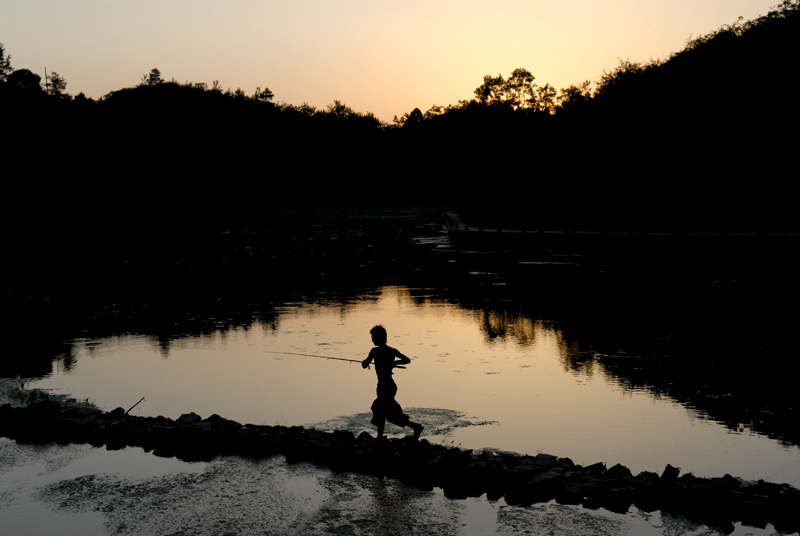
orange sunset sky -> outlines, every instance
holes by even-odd
[[[44,77],[44,70],[58,72],[67,82],[67,93],[99,98],[113,90],[136,85],[151,68],[158,68],[165,79],[209,83],[217,79],[223,88],[240,88],[251,95],[257,86],[271,88],[277,102],[324,107],[336,98],[359,112],[371,112],[386,122],[416,107],[424,110],[470,98],[485,74],[508,76],[514,68],[524,67],[533,73],[539,86],[548,83],[558,89],[587,80],[595,81],[625,58],[635,62],[662,59],[681,49],[689,38],[707,34],[739,18],[752,19],[767,13],[777,0],[501,0],[491,2],[471,0],[225,0],[0,0],[0,38],[14,68],[27,68]]]

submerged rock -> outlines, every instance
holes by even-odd
[[[157,456],[176,457],[185,461],[207,461],[219,456],[234,455],[256,458],[283,455],[291,462],[312,462],[335,470],[392,477],[421,489],[442,488],[447,497],[457,499],[486,495],[491,501],[504,497],[507,503],[524,505],[555,500],[563,504],[582,504],[588,508],[603,508],[623,514],[633,505],[646,511],[660,510],[684,516],[728,531],[736,521],[759,527],[771,523],[780,531],[791,532],[800,530],[800,491],[787,484],[745,483],[729,475],[719,478],[699,478],[668,465],[661,475],[647,471],[634,476],[629,469],[619,464],[609,468],[600,462],[583,468],[567,459],[541,453],[534,457],[487,451],[477,452],[439,445],[410,437],[375,440],[366,430],[357,436],[348,430],[327,432],[299,427],[244,425],[213,414],[205,420],[195,413],[184,414],[177,419],[130,416],[121,407],[106,413],[96,409],[68,407],[47,400],[22,407],[0,406],[0,435],[28,443],[87,443],[112,449],[137,446]]]

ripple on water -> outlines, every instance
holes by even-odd
[[[453,433],[456,429],[477,426],[498,425],[498,421],[477,420],[473,417],[468,417],[462,412],[447,409],[433,408],[422,408],[410,407],[403,410],[413,421],[421,423],[425,428],[423,433],[424,437],[438,436],[445,437]],[[355,415],[341,416],[323,422],[308,425],[308,427],[323,431],[344,430],[349,430],[357,434],[364,430],[370,430],[374,436],[375,428],[371,423],[372,413],[360,413]],[[388,422],[386,428],[386,434],[390,436],[395,435],[405,435],[409,432]]]

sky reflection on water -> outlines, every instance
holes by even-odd
[[[433,293],[399,287],[386,287],[374,294],[359,296],[345,304],[311,300],[285,305],[275,322],[199,336],[164,339],[132,335],[75,342],[70,368],[55,360],[52,374],[32,386],[91,400],[104,409],[128,408],[144,397],[132,414],[174,417],[193,411],[204,417],[215,413],[244,423],[275,425],[307,425],[368,412],[375,395],[376,375],[357,364],[273,352],[304,353],[362,360],[372,347],[368,330],[378,322],[388,328],[389,342],[413,360],[406,370],[397,370],[398,400],[410,415],[441,410],[454,411],[480,426],[460,426],[435,436],[436,427],[429,426],[424,436],[432,442],[471,448],[493,448],[531,454],[542,452],[572,458],[577,464],[622,463],[635,472],[646,470],[660,473],[668,463],[700,476],[721,476],[728,473],[748,479],[762,479],[800,485],[800,450],[747,431],[737,433],[664,395],[625,384],[595,364],[590,353],[565,340],[556,323],[464,309]],[[357,422],[355,432],[376,432],[366,419]],[[386,427],[388,432],[403,434],[409,431]]]

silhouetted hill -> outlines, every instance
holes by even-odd
[[[796,1],[786,1],[777,10],[755,20],[726,26],[711,34],[691,40],[683,50],[672,55],[668,60],[644,65],[624,62],[614,71],[603,76],[594,101],[600,118],[607,121],[616,120],[616,133],[640,147],[649,145],[640,134],[647,133],[665,149],[672,149],[676,153],[688,145],[697,157],[706,156],[722,165],[727,157],[737,161],[737,167],[747,160],[747,154],[759,153],[757,167],[768,164],[769,157],[780,158],[780,153],[770,154],[772,148],[788,147],[792,136],[783,128],[797,118],[800,108],[797,99],[790,97],[800,53],[800,10]]]
[[[533,86],[531,73],[517,68],[509,79],[487,76],[471,100],[422,112],[414,109],[395,126],[384,125],[370,113],[359,113],[337,101],[321,111],[307,105],[274,104],[269,90],[250,96],[200,84],[164,82],[155,68],[139,86],[117,90],[99,100],[47,94],[36,83],[37,76],[21,68],[0,79],[6,131],[12,133],[6,150],[24,170],[12,179],[8,194],[38,220],[70,225],[77,220],[88,226],[136,221],[187,223],[250,217],[271,206],[314,204],[372,205],[391,204],[496,205],[505,210],[535,211],[543,218],[582,222],[603,221],[605,226],[642,219],[673,224],[685,217],[690,225],[714,225],[719,221],[776,227],[796,226],[794,197],[790,195],[799,101],[792,94],[800,37],[798,0],[786,0],[774,11],[753,21],[739,22],[693,40],[667,60],[640,64],[625,61],[601,78],[593,95],[586,85],[556,92],[549,85]]]

